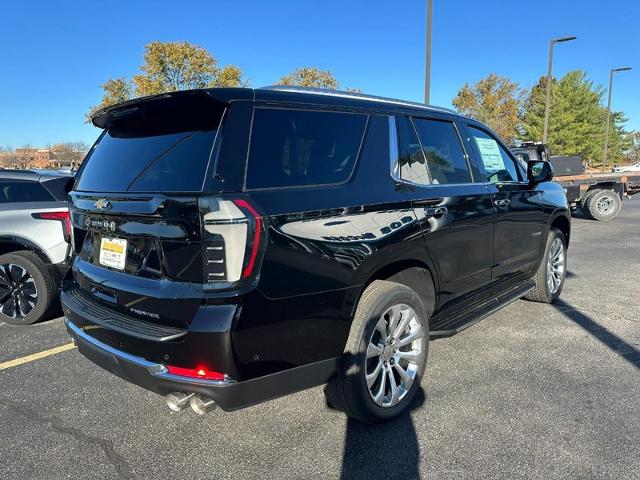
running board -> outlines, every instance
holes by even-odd
[[[440,337],[453,335],[471,326],[509,304],[521,298],[531,291],[535,287],[534,282],[531,280],[519,286],[497,296],[497,297],[480,304],[475,307],[470,311],[453,314],[451,318],[448,318],[444,321],[439,321],[440,314],[434,318],[437,329],[430,332],[430,337]],[[446,316],[446,311],[443,315]]]

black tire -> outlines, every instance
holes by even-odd
[[[386,281],[374,281],[365,290],[359,302],[341,363],[336,376],[325,388],[325,395],[330,406],[342,411],[352,418],[365,423],[377,423],[389,420],[403,412],[410,404],[420,386],[427,360],[429,342],[428,317],[423,303],[420,298],[412,289],[398,283]],[[398,344],[402,338],[407,338],[420,327],[422,336],[415,339],[410,345],[411,352],[418,344],[421,354],[413,366],[414,377],[410,387],[406,390],[398,372],[399,367],[409,372],[409,365],[401,366],[401,360],[388,359],[388,371],[386,361],[380,369],[378,388],[382,383],[382,377],[394,376],[393,382],[402,393],[397,404],[390,406],[379,406],[373,399],[366,382],[367,362],[377,360],[382,366],[384,354],[367,360],[367,350],[375,332],[379,332],[376,327],[390,308],[399,305],[409,306],[415,313],[412,330],[398,334]],[[394,347],[385,347],[384,352]],[[386,392],[384,384],[381,391]],[[383,395],[383,402],[387,395]]]
[[[36,322],[42,319],[48,312],[52,302],[56,295],[57,289],[48,269],[41,259],[34,252],[25,250],[0,255],[0,275],[5,274],[0,280],[4,279],[0,284],[0,291],[6,294],[0,296],[0,300],[6,301],[0,302],[0,320],[10,324],[19,325],[28,325]],[[6,314],[10,309],[6,302],[13,300],[7,300],[6,275],[6,269],[8,265],[15,265],[26,271],[29,276],[33,279],[36,289],[34,306],[24,315],[19,312],[15,317]],[[26,288],[31,288],[31,282],[24,282],[29,285]]]
[[[587,207],[587,203],[589,199],[593,194],[597,192],[597,190],[589,190],[580,201],[580,208],[582,213],[584,217],[588,219],[595,220],[590,213]]]
[[[585,206],[590,217],[599,221],[607,221],[611,220],[617,216],[621,210],[622,206],[622,202],[619,195],[612,190],[604,189],[597,189],[586,199]]]
[[[567,259],[567,255],[566,240],[563,234],[560,230],[554,228],[549,231],[542,261],[533,279],[535,283],[535,288],[524,297],[529,300],[544,303],[553,303],[560,295],[562,291],[566,277]],[[549,257],[551,253],[551,249],[556,239],[560,240],[562,244],[563,273],[557,290],[551,291],[547,280],[548,276],[549,262]]]

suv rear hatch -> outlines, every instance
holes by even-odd
[[[70,208],[73,227],[75,257],[73,263],[75,282],[65,288],[65,297],[96,318],[103,316],[109,327],[143,338],[163,340],[179,337],[178,333],[188,327],[202,301],[204,292],[228,288],[247,277],[246,267],[255,256],[252,239],[256,232],[260,235],[260,221],[255,211],[246,201],[202,194],[207,178],[211,178],[214,160],[220,141],[216,142],[228,105],[215,99],[203,90],[162,96],[136,104],[123,106],[93,121],[106,129],[85,160],[71,196]]]

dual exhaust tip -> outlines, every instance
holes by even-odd
[[[166,402],[168,407],[173,411],[177,412],[182,410],[189,404],[192,410],[199,415],[204,416],[210,411],[216,408],[214,400],[207,397],[201,396],[194,393],[174,392],[166,395]]]

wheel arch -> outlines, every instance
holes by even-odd
[[[623,200],[624,194],[624,187],[622,183],[618,182],[600,182],[590,186],[585,193],[585,195],[596,190],[611,190],[618,194],[621,200]]]
[[[556,228],[560,230],[564,235],[567,247],[568,247],[570,239],[571,229],[571,224],[570,219],[565,214],[560,213],[551,218],[549,226],[549,230]]]
[[[429,315],[433,312],[437,305],[437,278],[434,274],[432,268],[423,261],[415,258],[405,258],[407,259],[397,260],[382,265],[369,275],[369,277],[362,284],[356,300],[353,304],[352,319],[361,296],[367,287],[376,280],[387,280],[396,282],[406,286],[414,290],[420,297]]]
[[[47,265],[52,264],[51,260],[46,254],[43,249],[38,246],[35,242],[23,237],[12,235],[0,235],[0,255],[22,250],[28,250],[33,252]]]

